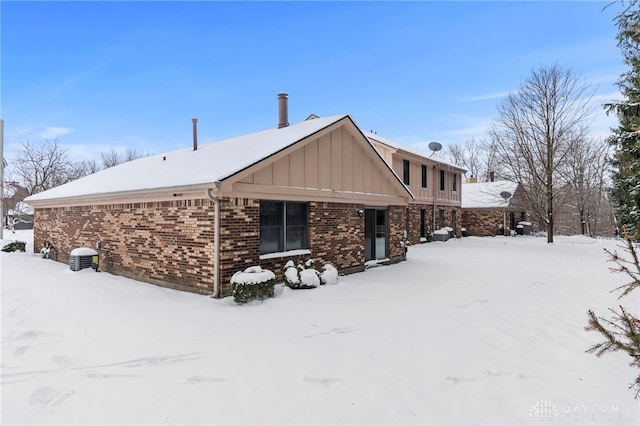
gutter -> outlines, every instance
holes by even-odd
[[[207,198],[213,201],[215,210],[214,217],[214,285],[213,292],[210,297],[215,298],[219,298],[220,288],[220,237],[220,200],[215,196],[211,194],[211,188],[206,188],[206,194]],[[219,186],[219,182],[215,181],[214,183],[216,190]]]

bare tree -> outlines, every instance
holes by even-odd
[[[148,153],[142,152],[135,149],[128,148],[124,153],[121,153],[112,148],[109,152],[102,152],[101,155],[102,167],[106,169],[117,165],[126,162],[145,157],[151,155]]]
[[[466,169],[472,177],[478,177],[487,175],[488,145],[478,141],[474,138],[466,140],[463,144],[458,144],[454,143],[449,145],[447,150],[447,154],[450,160],[455,164]]]
[[[108,152],[102,152],[101,156],[102,168],[109,168],[119,164],[122,162],[121,155],[114,149],[112,149]]]
[[[517,92],[512,93],[498,106],[499,119],[491,126],[490,134],[491,142],[495,148],[496,160],[501,176],[522,184],[524,189],[524,195],[532,212],[546,228],[548,244],[553,242],[554,226],[554,204],[567,194],[567,183],[559,173],[579,140],[584,139],[587,129],[586,124],[593,112],[589,105],[591,94],[581,78],[569,70],[564,70],[557,66],[543,67],[534,71]]]
[[[40,145],[33,144],[28,140],[24,140],[20,139],[18,142],[20,147],[13,161],[13,169],[14,179],[20,182],[30,196],[31,195],[64,184],[79,177],[74,171],[75,169],[74,164],[69,157],[67,150],[60,145],[56,139],[52,141],[48,140]]]
[[[577,140],[575,147],[567,154],[567,162],[561,170],[562,177],[570,186],[569,204],[574,208],[578,219],[580,234],[594,236],[602,211],[609,211],[606,205],[608,201],[607,196],[606,177],[609,172],[609,165],[608,158],[609,144],[588,139]]]
[[[94,160],[82,160],[72,164],[70,175],[72,180],[95,173],[101,170],[99,164]]]

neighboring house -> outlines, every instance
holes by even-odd
[[[463,183],[462,188],[462,225],[468,234],[474,236],[493,236],[504,233],[504,227],[506,222],[506,229],[516,231],[517,223],[527,220],[526,210],[523,203],[522,192],[523,190],[521,184],[500,180],[480,183]],[[503,192],[511,195],[506,199],[502,197]]]
[[[365,132],[366,135],[387,162],[401,178],[414,195],[414,199],[409,202],[408,209],[408,239],[411,244],[415,244],[426,241],[427,236],[433,231],[446,227],[452,228],[456,236],[461,236],[461,177],[465,169],[430,158],[415,148],[399,142],[388,139],[371,132]]]
[[[67,263],[71,251],[78,247],[99,247],[100,269],[159,285],[218,297],[230,294],[230,278],[237,271],[256,264],[271,270],[281,278],[283,265],[291,259],[298,263],[312,258],[318,264],[331,263],[343,273],[365,270],[366,261],[384,260],[392,263],[404,260],[403,233],[406,227],[406,207],[413,195],[348,115],[317,118],[288,126],[286,114],[286,96],[280,96],[280,127],[198,146],[194,119],[194,147],[130,161],[27,198],[35,209],[34,251],[52,245],[52,258]]]
[[[31,229],[33,226],[33,209],[27,204],[22,201],[28,194],[27,189],[22,186],[17,182],[13,181],[9,181],[3,186],[2,209],[4,216],[2,219],[2,225],[7,227],[10,221],[14,221],[14,229]]]
[[[17,202],[13,208],[7,211],[7,218],[4,224],[8,226],[9,221],[13,221],[13,229],[18,230],[33,229],[33,225],[34,211],[31,206],[24,202]]]

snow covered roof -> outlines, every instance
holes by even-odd
[[[437,163],[446,165],[460,170],[461,171],[467,171],[460,167],[455,165],[438,159],[434,159],[429,156],[429,153],[423,151],[413,146],[400,142],[386,138],[374,133],[367,131],[362,131],[367,138],[375,140],[381,143],[391,147],[395,149],[401,150],[419,156],[427,158],[432,161]]]
[[[501,208],[507,206],[504,199],[500,194],[504,191],[508,192],[513,196],[518,188],[518,184],[510,181],[500,180],[501,181],[476,183],[462,183],[462,197],[461,208]]]
[[[206,184],[212,184],[217,181],[221,181],[270,156],[320,131],[349,116],[344,114],[305,121],[279,129],[275,128],[211,143],[201,144],[195,152],[192,147],[138,159],[115,166],[46,191],[30,196],[26,200],[30,202],[96,195]]]

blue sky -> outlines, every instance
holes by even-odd
[[[483,136],[505,94],[515,89],[539,66],[557,64],[580,73],[595,88],[594,104],[618,97],[615,82],[625,69],[616,43],[615,6],[602,11],[608,1],[570,2],[234,2],[205,1],[193,2],[25,2],[1,1],[0,5],[1,29],[1,113],[5,121],[5,157],[10,158],[18,137],[34,142],[57,138],[78,159],[97,158],[102,151],[131,148],[155,154],[192,145],[191,118],[197,116],[201,144],[277,126],[277,92],[289,92],[289,122],[303,121],[311,112],[319,115],[350,114],[363,129],[423,148],[432,140],[447,144]],[[593,127],[594,135],[603,135],[616,122],[599,109]]]

